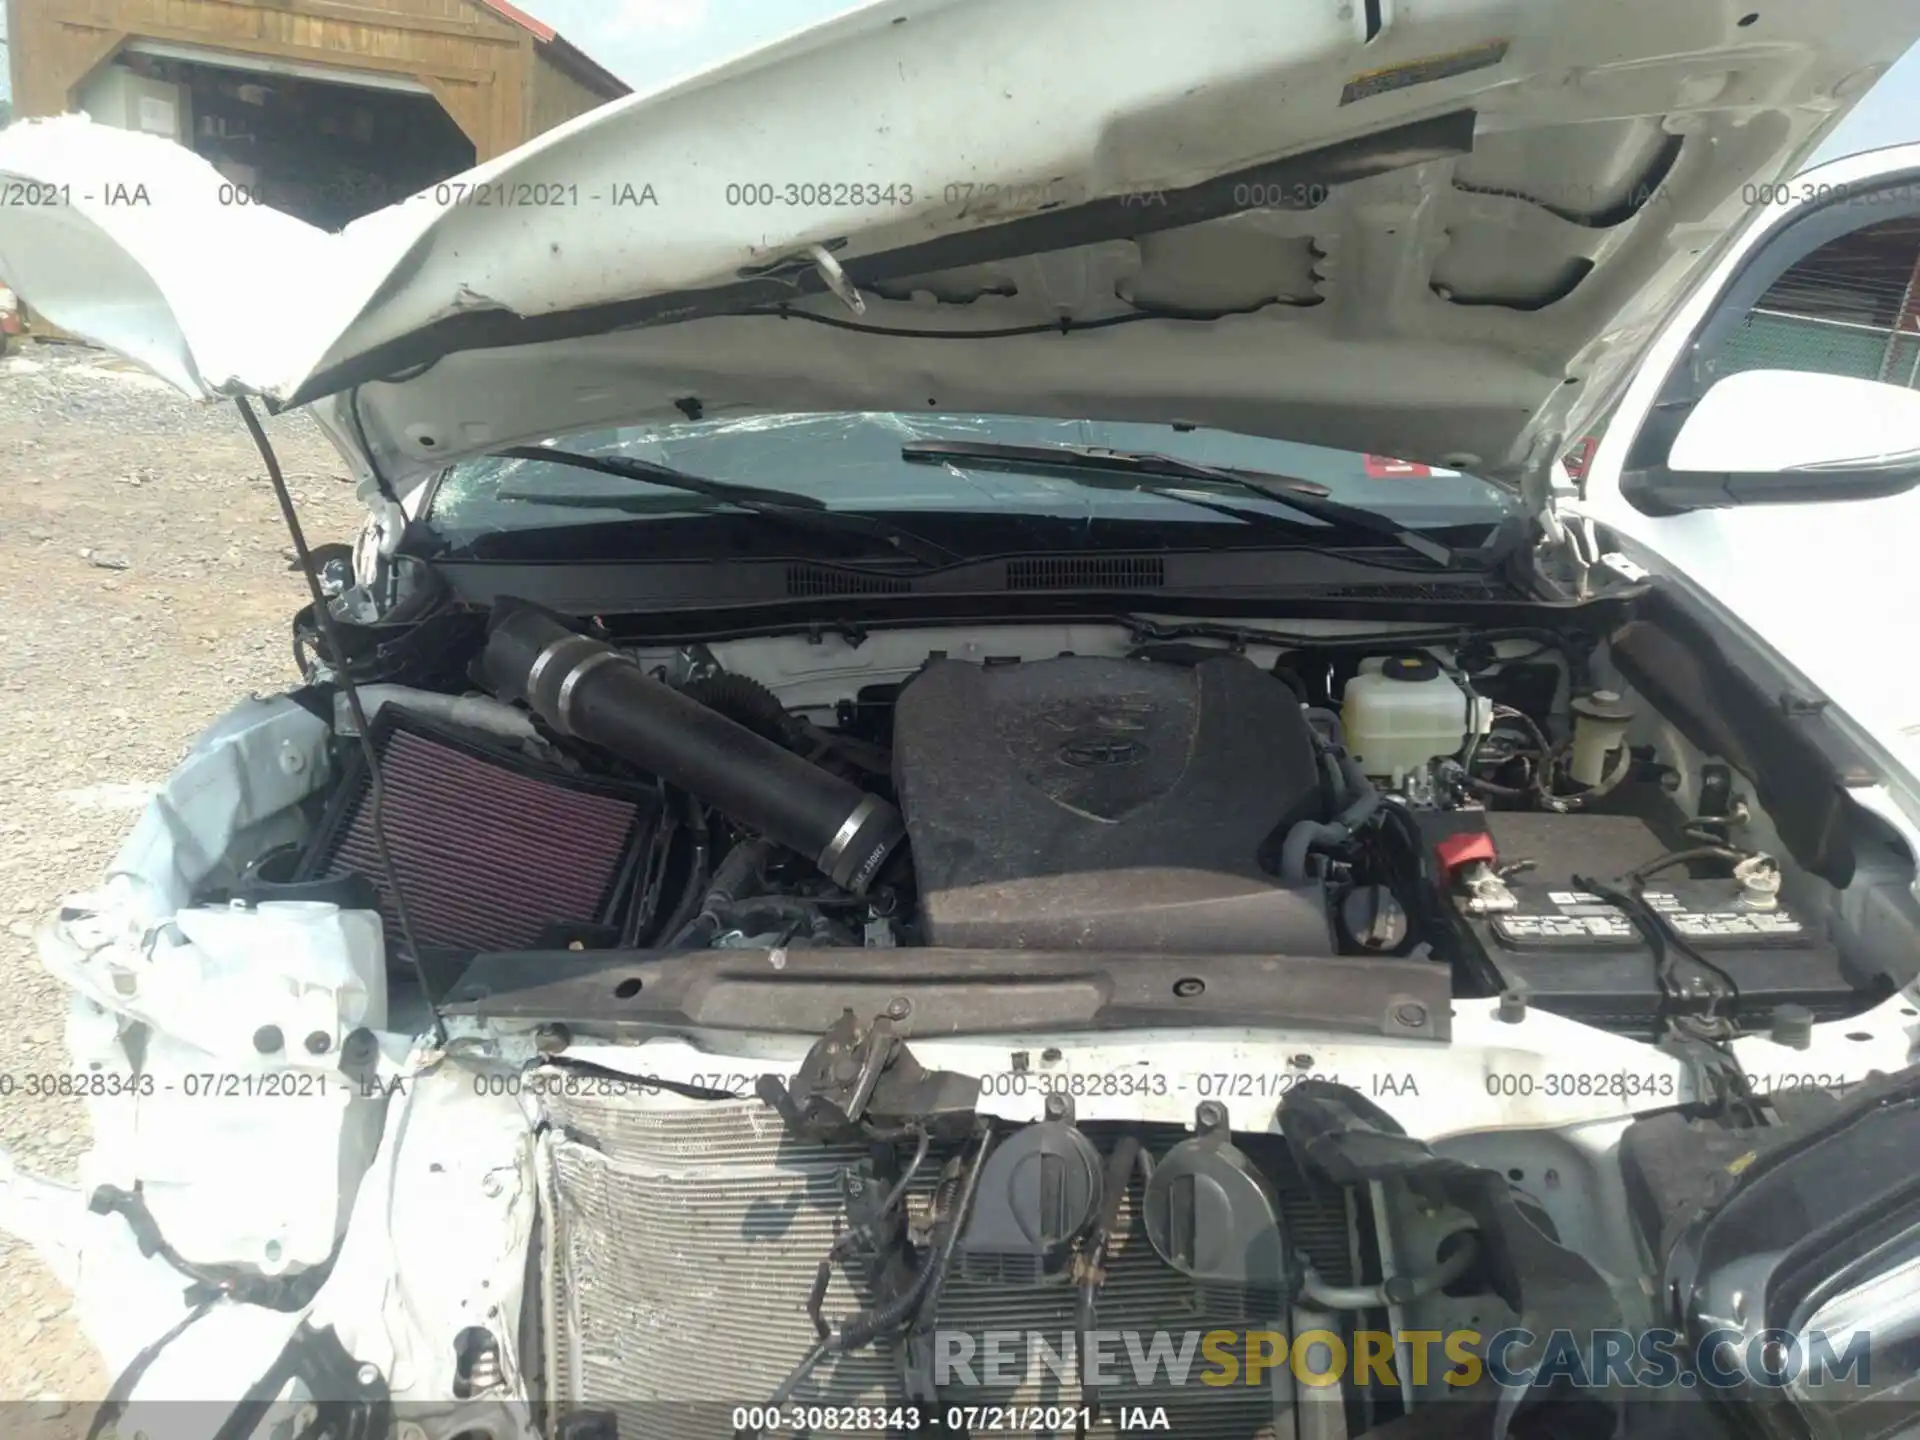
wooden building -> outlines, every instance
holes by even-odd
[[[628,92],[626,86],[551,29],[505,0],[7,0],[15,117],[85,111],[97,121],[164,134],[194,149],[262,202],[331,228],[513,148],[555,125]]]

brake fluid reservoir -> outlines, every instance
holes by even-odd
[[[1470,733],[1470,700],[1466,692],[1426,653],[1413,652],[1361,660],[1359,672],[1342,690],[1342,719],[1347,747],[1369,776],[1399,783],[1406,775],[1436,759],[1456,755],[1463,748]]]
[[[1568,772],[1579,783],[1588,786],[1600,786],[1614,756],[1624,742],[1634,714],[1616,692],[1597,690],[1570,702],[1574,718],[1574,737]]]

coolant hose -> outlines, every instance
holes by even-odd
[[[1344,773],[1335,754],[1331,750],[1321,751],[1319,761],[1333,809],[1342,809],[1348,802],[1349,797]]]
[[[705,948],[720,931],[724,918],[737,900],[759,893],[774,847],[766,840],[754,839],[736,844],[714,870],[710,886],[703,897],[700,912],[668,940],[669,948]]]
[[[1344,749],[1345,741],[1343,718],[1339,711],[1324,707],[1302,706],[1302,713],[1311,726],[1316,723],[1325,728],[1327,740],[1331,746]]]
[[[1344,752],[1340,757],[1340,768],[1346,783],[1347,793],[1354,798],[1336,818],[1336,823],[1344,826],[1349,830],[1357,829],[1371,818],[1381,803],[1381,795],[1371,782],[1360,762]]]
[[[1466,1233],[1453,1254],[1429,1271],[1412,1275],[1400,1275],[1376,1285],[1338,1286],[1325,1283],[1309,1270],[1302,1282],[1302,1295],[1324,1309],[1347,1311],[1377,1309],[1390,1305],[1404,1305],[1441,1289],[1471,1269],[1480,1252],[1477,1240],[1471,1233]]]
[[[1308,878],[1306,864],[1308,854],[1316,845],[1335,845],[1345,840],[1350,832],[1341,824],[1302,820],[1289,829],[1283,843],[1280,864],[1280,879],[1290,884],[1304,883]]]
[[[1358,761],[1343,753],[1339,758],[1339,770],[1351,800],[1330,822],[1302,820],[1289,829],[1282,846],[1280,865],[1280,879],[1289,883],[1304,883],[1307,878],[1307,857],[1314,848],[1342,844],[1379,809],[1381,797]]]
[[[520,599],[497,601],[478,669],[488,688],[503,699],[522,701],[559,731],[603,747],[701,799],[742,824],[813,860],[835,883],[859,895],[906,836],[903,821],[895,807],[660,682],[612,646],[569,629],[558,616]]]

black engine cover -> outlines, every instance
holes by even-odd
[[[1320,814],[1321,788],[1315,744],[1292,690],[1243,659],[1222,656],[1190,667],[1082,656],[988,667],[936,659],[898,696],[894,733],[896,782],[910,837],[928,944],[966,948],[1131,949],[1232,953],[1332,954],[1334,946],[1322,891],[1281,887],[1260,866],[1261,849],[1278,828]]]

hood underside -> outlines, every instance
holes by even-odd
[[[220,204],[222,177],[180,146],[71,119],[16,124],[0,135],[0,176],[65,190],[62,203],[0,209],[0,277],[55,324],[136,358],[192,394],[259,393],[280,404],[314,403],[329,431],[401,493],[457,456],[600,424],[775,412],[927,409],[1182,422],[1404,456],[1519,482],[1545,468],[1612,400],[1652,333],[1752,209],[1753,184],[1791,171],[1920,30],[1920,17],[1889,0],[1849,7],[1780,0],[1753,17],[1741,5],[1454,0],[1278,8],[1263,0],[1214,0],[1173,20],[1153,0],[877,4],[664,90],[604,106],[444,186],[329,235],[273,212]]]

